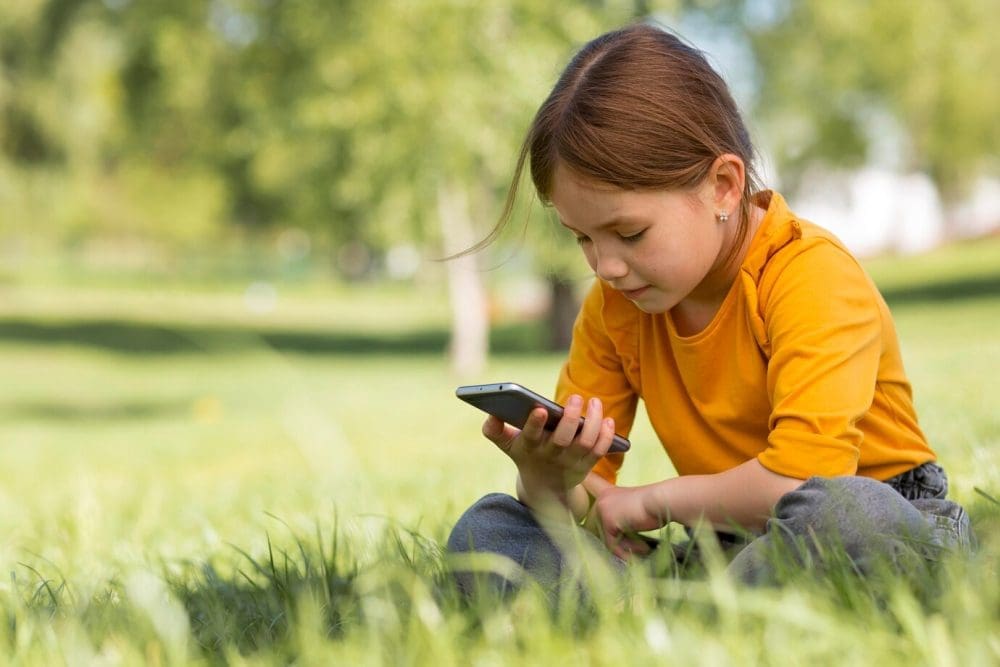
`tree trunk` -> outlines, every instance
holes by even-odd
[[[488,302],[477,260],[477,254],[471,253],[445,262],[452,314],[449,353],[452,370],[458,377],[471,378],[480,374],[484,369],[488,353],[489,337]],[[445,253],[451,255],[463,251],[475,243],[473,226],[470,218],[468,196],[462,188],[452,183],[440,185],[437,192],[437,206]]]
[[[552,274],[548,277],[550,296],[550,302],[548,316],[549,346],[551,350],[568,350],[572,336],[572,330],[579,308],[573,284],[557,275]]]

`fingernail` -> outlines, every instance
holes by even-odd
[[[594,397],[590,399],[589,403],[590,407],[597,409],[600,405],[600,401],[598,398]]]
[[[569,400],[569,405],[574,407],[578,407],[582,405],[582,397],[578,395],[572,394]]]

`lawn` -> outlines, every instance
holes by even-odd
[[[281,286],[273,309],[248,309],[245,292],[227,287],[39,281],[8,273],[0,289],[0,516],[0,558],[8,575],[0,590],[0,653],[23,664],[245,663],[442,664],[621,664],[666,659],[705,664],[814,664],[819,663],[1000,664],[1000,511],[986,496],[1000,497],[1000,405],[995,388],[1000,366],[1000,239],[942,249],[928,256],[882,259],[868,263],[894,311],[923,427],[952,475],[952,496],[972,510],[983,548],[971,561],[948,561],[942,593],[930,601],[898,584],[880,593],[821,582],[773,590],[736,590],[718,573],[696,580],[648,580],[637,574],[634,594],[624,600],[610,592],[581,620],[579,612],[552,616],[529,594],[509,608],[463,608],[442,578],[441,544],[459,512],[486,491],[511,491],[514,477],[506,459],[478,434],[481,417],[452,396],[456,383],[440,351],[446,338],[443,293],[404,287]],[[529,350],[521,343],[528,325],[508,325],[483,381],[513,379],[546,391],[552,387],[561,357]],[[627,485],[666,477],[671,470],[641,416],[622,478]]]

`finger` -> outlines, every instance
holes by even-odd
[[[623,560],[628,560],[636,556],[647,556],[650,552],[650,548],[644,543],[637,540],[623,539],[618,543],[614,549],[614,554]]]
[[[639,534],[629,530],[616,527],[605,533],[605,540],[608,547],[616,556],[625,560],[634,555],[645,556],[652,552],[652,547]]]
[[[617,528],[602,525],[601,536],[607,548],[620,557],[620,551],[621,534]]]
[[[652,549],[649,543],[642,539],[640,535],[636,533],[625,533],[621,541],[622,547],[632,553],[639,555],[647,555],[651,553]]]
[[[600,431],[596,442],[590,453],[595,460],[605,456],[608,452],[613,442],[615,434],[615,423],[613,418],[603,418],[600,423]]]
[[[497,417],[490,415],[483,424],[482,431],[483,435],[504,451],[509,451],[513,441],[520,433],[519,429],[505,423]]]
[[[551,442],[561,447],[566,447],[570,445],[576,436],[579,427],[583,403],[582,397],[576,394],[572,394],[569,398],[565,407],[563,416],[560,420],[552,434]]]
[[[605,521],[599,508],[598,509],[597,515],[600,520],[600,526],[601,530],[600,535],[608,549],[617,554],[619,553],[619,548],[623,538],[623,529],[613,523]]]
[[[540,445],[546,437],[544,427],[547,420],[548,414],[544,407],[536,407],[529,415],[521,431],[525,441],[526,446],[533,447]]]
[[[576,442],[589,448],[593,447],[598,440],[601,431],[603,414],[603,409],[600,399],[593,397],[588,401],[586,415],[582,427],[576,437]]]

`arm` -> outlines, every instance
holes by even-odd
[[[581,522],[593,515],[596,499],[604,491],[615,486],[597,474],[590,472],[581,483],[569,489],[558,498],[560,504],[568,509],[576,522]],[[517,481],[517,494],[520,501],[533,508],[544,504],[544,500],[540,497],[533,496],[533,491],[526,488],[519,473]],[[533,490],[536,495],[537,490]]]
[[[769,352],[766,381],[771,405],[768,446],[757,458],[765,468],[795,477],[851,475],[856,473],[864,436],[859,424],[871,408],[879,379],[883,342],[882,312],[877,292],[857,262],[841,249],[828,242],[815,242],[794,254],[774,257],[773,266],[761,280],[761,307]]]
[[[602,491],[597,500],[596,510],[608,545],[621,557],[643,546],[626,537],[628,532],[657,529],[672,520],[692,527],[703,519],[722,531],[736,526],[761,532],[774,506],[781,497],[801,485],[803,480],[778,474],[764,468],[755,458],[718,474],[682,476],[639,487],[623,488],[611,487]]]
[[[781,497],[801,485],[803,480],[785,476],[766,469],[754,458],[725,472],[709,475],[691,475],[669,479],[652,485],[649,501],[652,509],[664,508],[672,520],[691,526],[704,519],[720,530],[737,526],[760,532],[770,515],[774,506]]]

